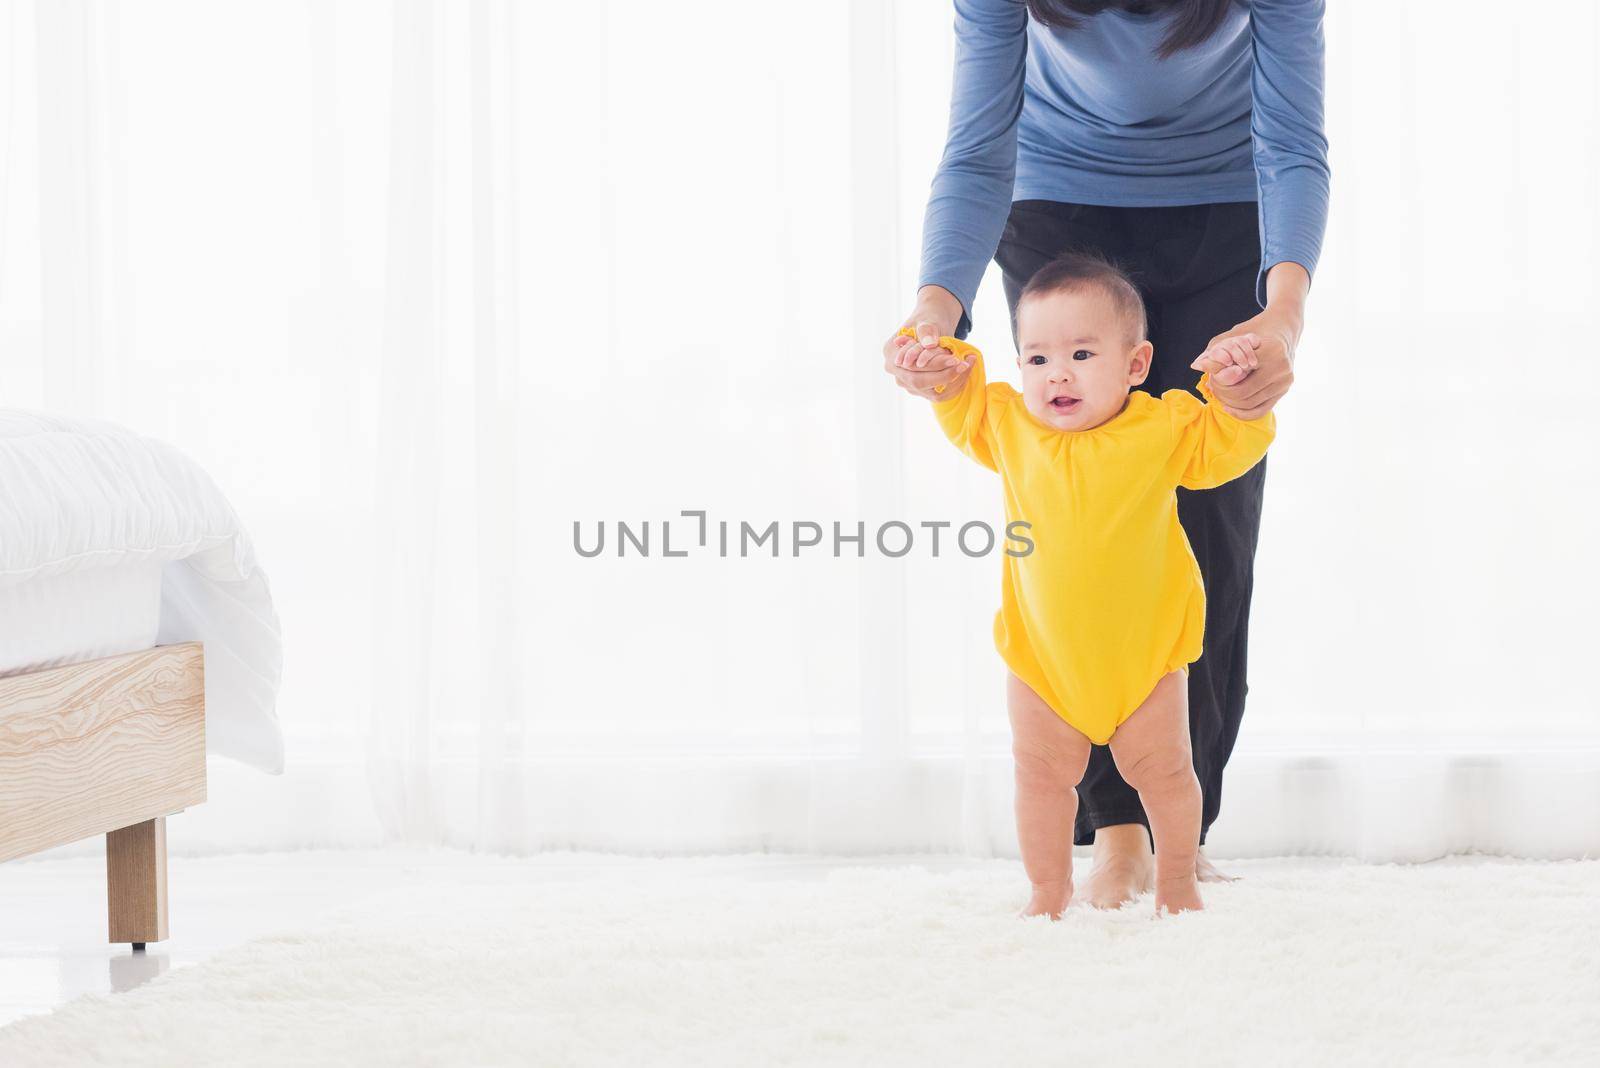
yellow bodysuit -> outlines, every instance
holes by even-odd
[[[1243,421],[1221,408],[1203,375],[1198,388],[1210,404],[1179,388],[1156,396],[1131,390],[1126,408],[1105,423],[1083,431],[1065,431],[1042,424],[1026,409],[1022,395],[1006,383],[985,384],[981,354],[951,337],[940,344],[974,361],[962,392],[933,403],[944,434],[973,459],[1001,475],[1007,523],[1026,522],[1033,549],[1027,556],[1005,556],[1001,606],[994,624],[995,646],[1006,664],[1066,721],[1096,744],[1104,744],[1167,674],[1201,657],[1206,598],[1201,573],[1178,516],[1175,488],[1214,488],[1247,472],[1264,456],[1276,432],[1274,415]]]

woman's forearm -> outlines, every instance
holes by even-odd
[[[932,183],[924,217],[922,254],[918,280],[925,289],[932,284],[956,296],[963,309],[950,323],[949,334],[959,336],[982,279],[1002,235],[1011,203],[1017,155],[1017,126],[1023,100],[1027,44],[1027,8],[1013,0],[955,0],[956,51],[952,79],[949,133],[941,161]]]
[[[926,284],[918,289],[916,307],[906,325],[916,327],[926,322],[936,326],[935,336],[954,336],[965,309],[957,296],[940,285]]]
[[[1266,288],[1267,303],[1264,312],[1293,330],[1292,343],[1297,343],[1303,327],[1305,305],[1310,286],[1310,277],[1305,267],[1296,262],[1284,261],[1273,265],[1267,273]]]

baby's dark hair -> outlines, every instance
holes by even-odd
[[[1109,297],[1118,314],[1128,323],[1135,344],[1146,340],[1148,326],[1144,302],[1129,275],[1110,261],[1090,253],[1068,252],[1054,259],[1038,270],[1025,285],[1018,299],[1018,308],[1029,299],[1060,292],[1077,292],[1087,287],[1097,287]]]

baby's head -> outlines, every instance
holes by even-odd
[[[1118,415],[1126,405],[1130,388],[1143,382],[1149,373],[1153,347],[1146,337],[1147,325],[1143,301],[1128,276],[1105,260],[1071,252],[1048,263],[1033,276],[1020,294],[1016,314],[1024,402],[1031,415],[1046,425],[1072,431],[1091,429]]]

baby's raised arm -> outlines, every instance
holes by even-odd
[[[1175,434],[1170,463],[1174,482],[1188,489],[1212,489],[1247,473],[1265,454],[1276,434],[1276,417],[1271,411],[1249,421],[1229,413],[1210,388],[1211,367],[1242,367],[1239,358],[1253,364],[1254,352],[1240,353],[1241,346],[1221,342],[1217,348],[1228,348],[1227,364],[1222,362],[1212,349],[1204,356],[1207,367],[1197,386],[1205,402],[1183,389],[1166,390],[1161,399],[1172,417]]]
[[[997,470],[991,435],[986,421],[988,394],[981,353],[976,347],[952,337],[941,337],[938,344],[969,364],[969,370],[949,384],[947,393],[932,400],[933,409],[941,428],[949,440],[975,461],[992,470]],[[914,331],[908,328],[900,333],[913,339],[908,344],[916,344]]]

